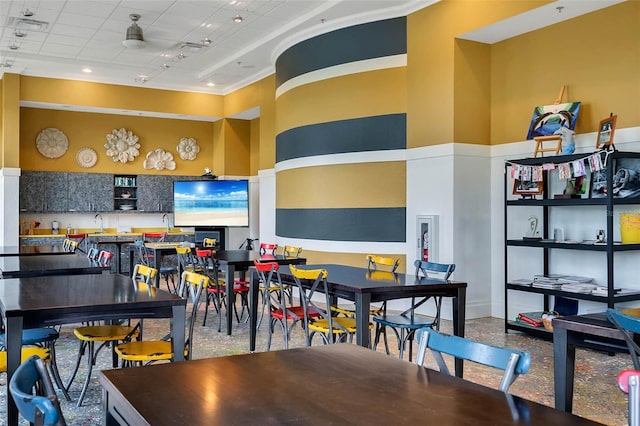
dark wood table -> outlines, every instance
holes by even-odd
[[[297,257],[285,257],[281,255],[261,255],[257,251],[241,250],[220,250],[214,252],[214,256],[219,263],[220,268],[228,279],[226,279],[226,287],[227,307],[231,307],[235,300],[235,294],[233,290],[235,271],[246,272],[250,267],[254,265],[254,259],[263,262],[275,262],[282,265],[292,264],[299,265],[306,263],[306,259]],[[227,335],[232,335],[233,314],[233,310],[229,308],[226,310],[227,330]],[[254,296],[256,307],[250,310],[251,322],[255,335],[256,319],[256,315],[251,314],[253,312],[257,312],[257,297]],[[253,336],[253,350],[255,349],[255,336]]]
[[[8,256],[0,257],[0,277],[5,279],[8,278],[21,278],[54,275],[98,274],[110,271],[110,267],[105,265],[99,264],[80,254],[74,254],[62,256],[50,254],[37,256],[29,255]]]
[[[553,319],[554,375],[555,407],[560,410],[571,412],[572,410],[576,347],[582,347],[601,350],[616,351],[626,351],[627,347],[622,334],[615,326],[606,319],[605,313],[596,313],[563,317]]]
[[[64,250],[63,245],[22,245],[20,246],[0,246],[0,257],[9,256],[16,256],[20,255],[22,256],[37,255],[35,256],[44,255],[55,255],[74,254],[72,252]]]
[[[171,318],[171,328],[175,361],[184,361],[185,322],[186,300],[164,291],[141,284],[134,285],[129,277],[117,274],[96,274],[92,275],[51,276],[0,280],[0,310],[6,329],[8,370],[7,368],[7,383],[20,363],[21,338],[23,329],[96,320],[111,320],[131,318]],[[18,425],[18,413],[14,402],[7,391],[8,425]]]
[[[458,378],[450,376],[358,346],[344,343],[340,344],[195,360],[172,364],[159,364],[137,368],[102,371],[99,378],[103,388],[104,424],[154,425],[167,424],[195,425],[216,424],[252,425],[291,424],[317,425],[338,424],[424,424],[447,425],[594,425],[598,423]]]
[[[381,278],[371,275],[370,271],[364,268],[332,264],[303,265],[302,269],[326,269],[328,273],[327,282],[333,295],[355,302],[356,308],[357,332],[357,345],[369,347],[369,312],[371,302],[381,302],[387,300],[400,299],[413,297],[440,296],[453,298],[453,328],[454,334],[464,337],[466,293],[467,283],[434,279],[424,279],[416,280],[414,274],[395,274],[394,279]],[[257,312],[258,281],[252,279],[250,295],[251,312]],[[250,350],[255,351],[257,315],[251,315],[250,336]],[[462,376],[462,360],[455,360],[456,375]],[[279,271],[284,279],[292,279],[288,268],[283,268]]]

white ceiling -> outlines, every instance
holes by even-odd
[[[284,49],[301,40],[342,27],[389,17],[403,16],[434,3],[439,0],[139,0],[0,0],[0,78],[4,72],[35,76],[93,81],[125,85],[219,94],[226,94],[273,73],[276,58]],[[623,0],[562,0],[462,36],[471,40],[492,43],[544,26],[617,3]],[[125,48],[122,44],[132,13],[139,14],[146,45],[140,49]],[[194,48],[182,45],[187,42],[201,45],[206,38],[212,40],[208,47]],[[23,22],[25,18],[45,22],[39,29],[33,23]],[[237,13],[244,18],[240,24],[232,20]],[[84,73],[82,68],[91,68],[91,73]],[[26,36],[16,37],[16,30]],[[185,59],[178,59],[181,52]]]

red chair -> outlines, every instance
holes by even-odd
[[[97,259],[97,263],[101,265],[107,266],[111,266],[113,262],[114,257],[114,253],[105,250],[101,250],[99,254]]]
[[[628,422],[629,426],[636,426],[640,425],[640,371],[634,370],[624,370],[619,373],[617,381],[619,387],[624,393],[628,394]]]
[[[261,263],[254,259],[254,265],[258,275],[259,280],[263,283],[264,288],[263,293],[263,313],[265,305],[269,304],[269,331],[267,345],[267,351],[271,350],[270,349],[272,337],[276,323],[279,323],[283,332],[285,349],[288,349],[288,343],[290,339],[292,329],[297,322],[304,323],[305,319],[305,308],[303,304],[293,305],[291,302],[287,303],[290,286],[282,283],[281,277],[279,271],[279,264],[275,262],[271,262]],[[322,314],[311,309],[308,313],[308,317],[317,318]],[[298,294],[304,295],[303,289],[298,289],[302,292]],[[289,326],[289,321],[293,322]]]
[[[274,256],[276,255],[276,251],[278,247],[278,244],[272,243],[261,243],[260,246],[259,251],[260,255],[264,256],[265,255],[270,255]]]
[[[196,263],[195,267],[198,272],[207,275],[210,279],[210,283],[206,290],[207,294],[205,312],[202,325],[205,326],[209,306],[212,300],[217,311],[219,320],[218,332],[221,332],[222,314],[221,312],[222,306],[226,304],[226,282],[219,277],[218,267],[218,263],[214,257],[212,249],[196,249]],[[233,290],[233,294],[230,298],[230,306],[226,306],[227,309],[233,309],[237,320],[239,323],[246,307],[248,313],[248,300],[249,286],[241,284],[234,283]],[[242,302],[242,308],[240,317],[235,307],[235,295],[240,294]]]

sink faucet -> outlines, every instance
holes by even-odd
[[[170,219],[168,215],[168,214],[164,213],[162,217],[162,223],[165,223],[166,221],[166,227],[167,233],[170,229]]]
[[[94,216],[94,221],[97,222],[99,221],[100,223],[100,233],[104,233],[103,218],[99,213]]]

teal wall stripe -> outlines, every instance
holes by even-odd
[[[303,74],[337,65],[363,60],[407,53],[406,16],[391,19],[367,23],[337,30],[303,41],[291,47],[282,53],[276,60],[276,87],[293,78]]]
[[[295,158],[342,153],[402,149],[406,149],[406,114],[401,113],[322,123],[298,127],[286,131],[276,136],[276,163]]]
[[[406,242],[406,209],[402,207],[392,207],[390,208],[344,208],[322,209],[276,209],[276,235],[280,237],[340,241],[402,242]]]

